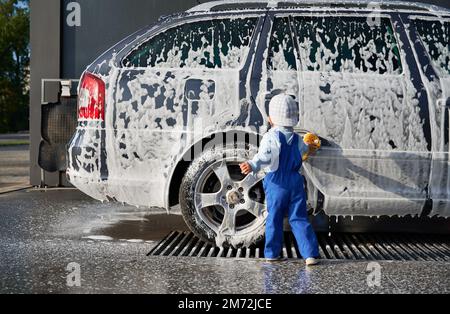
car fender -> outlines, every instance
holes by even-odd
[[[194,139],[194,143],[187,148],[178,156],[170,169],[168,179],[165,183],[164,193],[165,205],[166,209],[169,213],[171,209],[170,202],[170,193],[173,182],[175,178],[181,182],[182,178],[177,177],[177,169],[183,162],[188,168],[192,161],[196,158],[203,152],[206,146],[210,143],[218,136],[225,139],[231,136],[230,134],[238,134],[238,139],[243,138],[247,135],[253,136],[257,141],[257,146],[258,146],[263,135],[250,128],[242,127],[236,127],[232,129],[216,130],[202,134]]]

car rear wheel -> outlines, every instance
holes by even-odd
[[[267,213],[261,175],[255,175],[251,174],[247,176],[241,174],[239,164],[249,159],[256,151],[256,147],[247,144],[228,147],[221,149],[216,148],[206,151],[193,161],[182,181],[179,197],[183,218],[193,233],[203,240],[221,246],[247,247],[262,240],[264,235]]]

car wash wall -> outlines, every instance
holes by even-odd
[[[30,136],[31,140],[30,151],[31,163],[30,178],[32,186],[44,186],[53,187],[70,185],[65,178],[66,160],[66,146],[73,134],[77,124],[77,90],[78,80],[85,68],[105,51],[130,34],[158,20],[162,16],[184,11],[202,2],[194,0],[172,0],[168,1],[148,0],[81,0],[77,1],[61,0],[32,0],[30,4],[31,16],[31,82],[30,105]]]

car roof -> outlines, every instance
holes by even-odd
[[[450,9],[445,8],[435,5],[417,2],[396,1],[382,0],[336,0],[332,1],[322,0],[286,0],[282,1],[278,0],[221,0],[208,2],[198,5],[187,11],[187,13],[228,11],[232,10],[285,9],[291,8],[304,9],[340,9],[382,11],[404,11],[415,12],[413,11],[434,13],[437,12],[445,12],[449,13]]]

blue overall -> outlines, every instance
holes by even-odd
[[[287,214],[292,231],[295,237],[301,254],[304,259],[319,256],[317,239],[313,229],[309,221],[306,206],[306,198],[303,179],[299,172],[302,166],[302,158],[300,150],[298,149],[299,137],[296,133],[290,146],[285,139],[285,135],[277,131],[281,145],[278,170],[274,172],[269,173],[264,180],[264,187],[268,209],[268,216],[266,224],[265,258],[276,258],[280,257],[283,241],[283,224],[284,218]]]

